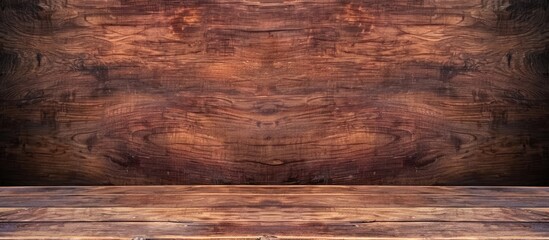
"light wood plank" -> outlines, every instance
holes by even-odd
[[[0,222],[129,222],[133,221],[146,222],[198,222],[202,221],[217,222],[261,221],[266,222],[313,222],[335,221],[348,222],[549,222],[549,208],[480,208],[458,207],[447,208],[433,207],[412,207],[374,208],[354,208],[337,205],[327,208],[288,207],[285,203],[277,206],[263,207],[245,207],[223,208],[218,207],[188,208],[171,207],[167,208],[117,207],[74,208],[70,207],[58,208],[54,207],[46,208],[0,208]]]

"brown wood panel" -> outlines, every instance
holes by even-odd
[[[51,191],[57,187],[38,187],[0,188],[0,239],[140,239],[287,239],[522,239],[549,239],[549,209],[545,193],[549,192],[547,187],[529,188],[535,192],[525,192],[523,188],[501,187],[497,188],[484,188],[483,197],[479,197],[474,187],[380,187],[360,187],[359,191],[346,191],[344,186],[310,187],[313,191],[302,191],[304,186],[250,186],[246,187],[220,186],[208,186],[191,188],[176,186],[163,186],[164,191],[155,193],[155,187],[120,187],[82,187],[78,188],[58,187],[60,191]],[[333,193],[321,195],[316,190]],[[86,189],[87,193],[81,196],[82,189]],[[264,193],[273,190],[273,195]],[[387,193],[380,194],[385,188]]]
[[[428,205],[434,211],[466,206],[470,211],[476,208],[480,211],[493,208],[494,214],[506,208],[517,217],[535,208],[543,213],[549,206],[549,188],[545,187],[452,186],[415,186],[411,187],[393,186],[325,186],[295,185],[291,186],[271,185],[256,186],[248,185],[233,186],[205,185],[183,185],[181,186],[61,186],[39,187],[8,187],[0,188],[0,207],[7,210],[7,216],[13,213],[13,209],[33,211],[46,208],[55,209],[68,207],[89,208],[108,208],[115,213],[117,209],[126,207],[155,209],[160,208],[180,209],[184,208],[190,211],[199,211],[191,209],[225,208],[229,209],[242,208],[256,208],[265,209],[282,205],[286,208],[300,209],[321,210],[335,206],[368,208],[383,208],[396,209],[405,207],[417,209]]]
[[[511,187],[513,188],[498,186],[415,186],[412,188],[404,188],[401,186],[382,186],[370,185],[366,186],[330,185],[263,185],[259,187],[255,185],[232,185],[229,189],[225,186],[215,185],[181,185],[168,187],[163,186],[146,185],[148,186],[57,186],[36,188],[25,186],[16,187],[0,188],[0,196],[4,196],[13,195],[23,197],[70,195],[84,196],[89,195],[101,196],[106,195],[145,195],[158,194],[181,195],[227,195],[231,194],[244,195],[265,195],[267,194],[275,196],[283,195],[287,196],[302,195],[363,195],[417,195],[474,196],[511,197],[520,197],[529,196],[538,197],[549,196],[549,189],[541,187]]]
[[[522,222],[539,222],[549,223],[549,208],[505,208],[491,207],[487,208],[479,207],[404,207],[361,208],[353,204],[352,207],[331,207],[326,208],[316,207],[290,207],[285,205],[284,209],[278,206],[272,207],[237,207],[233,208],[221,207],[166,207],[162,208],[132,207],[60,207],[0,208],[0,222],[111,222],[115,221],[122,222],[131,222],[137,220],[141,222],[194,222],[198,221],[221,222],[246,222],[253,221],[276,222],[315,222],[323,221],[374,222],[378,220],[396,222],[511,222],[517,223]],[[219,196],[210,196],[214,198]]]
[[[216,195],[179,195],[163,194],[167,199],[159,199],[154,195],[102,195],[98,196],[92,195],[79,196],[79,195],[37,196],[32,197],[11,195],[5,196],[0,196],[0,207],[62,207],[67,206],[90,207],[118,207],[122,206],[139,207],[203,207],[207,206],[228,207],[251,206],[255,207],[266,206],[273,206],[284,204],[294,207],[329,207],[335,204],[346,204],[359,206],[364,208],[371,207],[419,207],[425,205],[440,207],[457,207],[466,205],[473,207],[486,207],[490,206],[501,207],[538,207],[549,208],[548,196],[522,196],[518,197],[476,196],[436,195],[425,196],[421,195],[369,195],[365,196],[361,195],[356,196],[320,195],[275,196],[267,194],[247,195],[224,194]]]
[[[427,0],[324,0],[320,1],[262,0],[157,0],[1,0],[0,8],[0,185],[256,184],[537,185],[547,185],[549,168],[549,2],[535,0],[473,0],[451,1]]]
[[[28,239],[27,235],[31,239],[149,239],[186,239],[190,238],[207,239],[213,238],[218,239],[259,239],[263,236],[278,236],[271,239],[392,239],[547,239],[547,223],[504,223],[440,222],[406,222],[386,223],[382,222],[362,223],[340,223],[336,222],[310,223],[293,222],[279,223],[260,222],[212,223],[205,222],[197,223],[157,222],[125,222],[103,223],[99,222],[87,223],[0,223],[0,239]]]

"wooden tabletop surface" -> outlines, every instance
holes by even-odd
[[[0,239],[180,239],[199,238],[260,239],[331,239],[335,238],[390,239],[549,239],[549,187],[488,187],[366,186],[107,186],[50,187],[0,187]]]

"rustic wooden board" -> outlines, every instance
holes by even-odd
[[[320,222],[324,221],[371,222],[381,219],[385,221],[398,222],[502,222],[510,223],[529,222],[549,222],[549,208],[525,208],[477,207],[473,206],[463,207],[389,207],[385,206],[380,208],[369,207],[363,208],[352,205],[354,207],[294,207],[284,204],[284,209],[279,206],[259,207],[236,207],[232,208],[222,207],[176,207],[148,208],[140,206],[136,207],[50,207],[0,208],[0,223],[21,222],[103,222],[107,221],[130,222],[138,220],[142,222],[194,222],[198,221],[221,222],[248,222],[252,221],[277,222]],[[209,196],[215,198],[220,196]]]
[[[0,196],[0,207],[62,207],[67,206],[90,207],[121,207],[125,206],[134,207],[205,207],[209,206],[226,207],[250,206],[257,207],[275,206],[279,204],[295,207],[319,207],[324,208],[340,204],[344,206],[359,206],[364,208],[373,207],[419,207],[427,205],[434,207],[458,207],[464,205],[478,207],[508,207],[525,208],[534,207],[549,208],[549,197],[541,195],[521,194],[517,196],[506,196],[492,195],[488,196],[470,195],[422,194],[400,194],[396,193],[378,194],[300,194],[296,195],[278,194],[242,194],[236,193],[204,194],[178,194],[166,193],[142,194],[91,195],[67,194],[36,195],[30,196],[26,195],[10,194]],[[158,196],[164,196],[164,199],[158,199]]]
[[[285,1],[281,0],[1,0],[0,6],[0,185],[259,184],[547,185],[549,168],[549,2],[542,0],[362,0]]]
[[[146,185],[148,186],[58,186],[34,188],[29,188],[28,186],[0,188],[0,196],[4,196],[13,195],[32,198],[38,196],[75,195],[81,196],[92,195],[98,196],[107,195],[149,195],[153,194],[186,195],[190,194],[199,195],[227,195],[231,194],[246,195],[264,195],[269,194],[274,196],[285,195],[283,196],[306,195],[329,195],[333,196],[342,195],[359,195],[363,196],[370,195],[376,196],[383,195],[444,195],[448,196],[455,195],[477,196],[508,197],[522,197],[527,196],[538,197],[549,196],[549,192],[545,188],[533,187],[511,187],[513,188],[498,186],[415,186],[412,188],[404,188],[401,186],[375,186],[370,185],[366,186],[326,185],[285,185],[281,188],[282,185],[264,185],[259,188],[254,185],[233,185],[229,188],[218,185],[182,185],[166,187],[162,186]]]
[[[549,209],[547,199],[549,187],[528,188],[529,192],[524,192],[525,188],[500,187],[496,188],[482,188],[484,199],[478,197],[478,187],[401,187],[359,186],[355,187],[337,186],[332,187],[312,186],[305,187],[271,186],[192,186],[172,186],[154,187],[128,186],[105,187],[0,187],[0,239],[193,239],[319,239],[549,239]],[[498,200],[506,195],[508,205]],[[437,197],[440,201],[426,201]],[[163,188],[159,193],[155,188]],[[350,192],[344,188],[354,188]],[[9,201],[8,197],[18,200]],[[50,198],[46,203],[43,198]]]
[[[506,223],[434,222],[406,222],[388,223],[384,222],[362,223],[341,223],[337,222],[311,223],[292,222],[288,223],[251,222],[231,223],[211,223],[205,222],[197,223],[159,222],[122,222],[108,223],[95,222],[87,223],[0,223],[0,239],[26,239],[27,235],[34,239],[140,239],[186,239],[190,238],[207,239],[212,238],[219,239],[224,238],[235,239],[259,239],[263,236],[281,236],[267,239],[331,239],[449,239],[549,239],[547,231],[549,223]]]

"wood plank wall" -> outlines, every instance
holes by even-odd
[[[261,184],[544,185],[549,184],[549,3],[545,0],[320,0],[23,0],[1,0],[0,8],[0,185]]]

